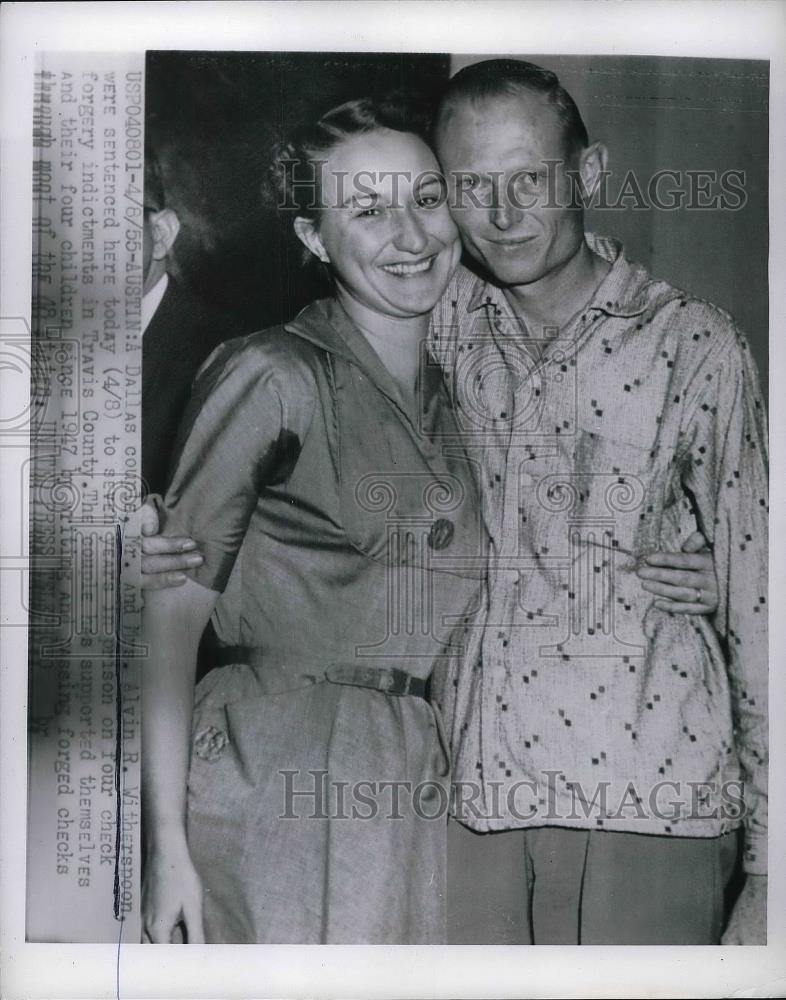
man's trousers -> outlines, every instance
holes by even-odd
[[[736,865],[738,840],[736,832],[715,838],[690,838],[546,827],[479,835],[451,820],[449,834],[448,899],[449,942],[459,944],[719,944],[724,924],[724,894]]]

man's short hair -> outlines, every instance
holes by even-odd
[[[491,98],[519,94],[523,92],[537,94],[546,98],[560,121],[563,131],[567,156],[577,155],[588,146],[588,134],[579,110],[569,93],[562,87],[556,74],[542,67],[523,60],[513,59],[494,59],[471,64],[458,72],[449,82],[442,98],[437,120],[438,127],[448,113],[461,101],[480,101]]]

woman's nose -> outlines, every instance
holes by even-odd
[[[420,221],[407,209],[403,208],[398,216],[396,230],[394,237],[394,244],[397,249],[411,253],[420,253],[426,246],[428,241],[426,233]]]

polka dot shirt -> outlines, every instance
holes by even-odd
[[[478,830],[545,824],[682,836],[715,836],[745,822],[747,871],[766,872],[767,776],[767,436],[757,374],[746,341],[726,312],[654,279],[612,240],[588,235],[589,247],[612,265],[591,302],[565,329],[525,330],[503,292],[461,268],[436,311],[431,331],[431,351],[442,366],[483,491],[484,514],[493,541],[488,616],[474,655],[453,664],[435,688],[452,740],[455,780],[479,784],[482,794],[463,820]],[[642,559],[653,550],[676,550],[696,528],[711,542],[720,588],[720,607],[712,618],[671,614],[657,608],[635,574]]]

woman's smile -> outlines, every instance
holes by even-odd
[[[397,277],[408,278],[420,275],[431,270],[437,255],[436,253],[418,261],[412,262],[402,261],[383,264],[379,266],[387,273]]]

